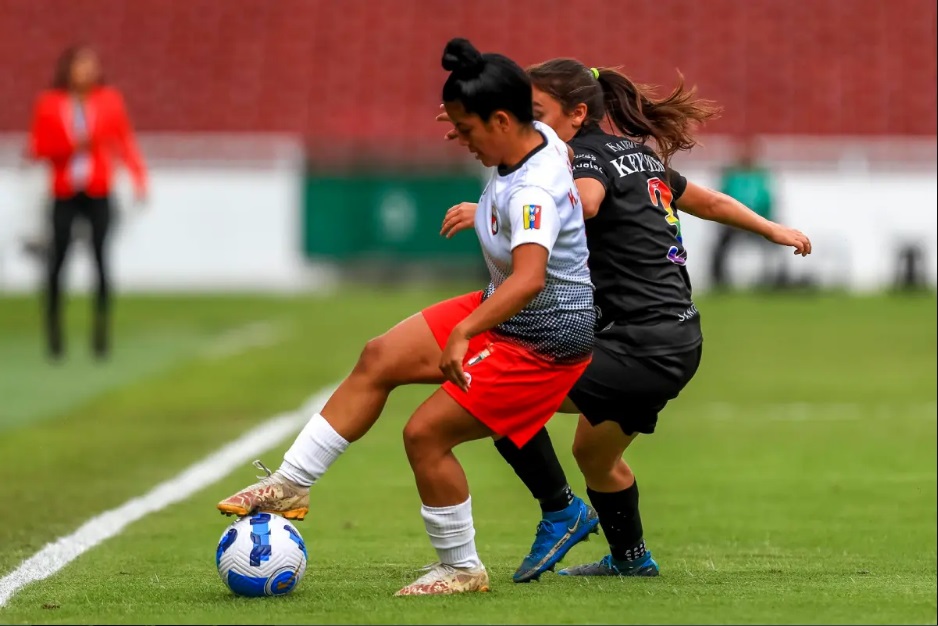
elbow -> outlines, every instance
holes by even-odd
[[[526,284],[525,295],[528,296],[529,300],[534,298],[542,291],[543,291],[546,285],[546,276],[541,276],[539,277],[530,279]]]
[[[534,299],[546,286],[546,271],[545,273],[536,275],[526,276],[519,286],[519,291],[526,304]]]
[[[595,217],[598,213],[599,209],[599,203],[590,203],[584,202],[582,207],[583,211],[583,216],[585,220],[591,219]]]
[[[730,213],[732,206],[732,200],[727,196],[721,195],[716,197],[710,202],[705,205],[705,214],[712,219],[717,219],[725,216]]]

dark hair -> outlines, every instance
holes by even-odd
[[[513,115],[519,122],[528,123],[533,122],[532,89],[530,79],[522,68],[508,57],[494,53],[480,53],[467,39],[455,38],[447,43],[442,59],[442,67],[451,72],[443,87],[442,98],[444,102],[460,102],[468,113],[474,113],[486,122],[496,110],[503,110]]]
[[[55,89],[67,90],[70,88],[71,72],[72,67],[77,57],[82,53],[86,51],[93,51],[92,47],[85,43],[77,43],[63,50],[56,62],[51,87]],[[103,75],[99,75],[96,85],[100,85],[104,83]]]
[[[616,68],[598,68],[595,72],[575,59],[554,59],[528,68],[528,73],[534,85],[560,102],[565,112],[569,112],[581,102],[587,105],[587,124],[600,124],[606,117],[622,135],[644,141],[654,138],[658,153],[666,166],[676,152],[690,149],[695,145],[694,126],[718,115],[720,108],[711,101],[696,98],[696,88],[685,89],[683,77],[678,71],[679,83],[669,96],[659,100],[654,97],[655,87],[635,84]]]

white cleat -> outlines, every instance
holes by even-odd
[[[226,515],[246,516],[256,512],[276,513],[287,519],[302,521],[308,512],[309,504],[309,488],[297,484],[277,473],[272,473],[259,461],[255,461],[255,466],[267,474],[261,480],[218,503],[217,508]]]
[[[487,571],[482,564],[477,568],[460,568],[441,563],[435,563],[424,568],[427,572],[415,581],[397,592],[394,596],[439,595],[473,592],[489,592],[489,577]]]

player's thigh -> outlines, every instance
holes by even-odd
[[[443,347],[454,327],[481,304],[481,292],[474,292],[439,302],[400,322],[382,335],[368,342],[355,369],[392,385],[423,383],[441,383],[445,380],[439,367]],[[476,340],[470,343],[470,348],[474,347]]]
[[[439,368],[442,350],[423,315],[418,313],[403,320],[381,335],[369,341],[362,352],[356,370],[396,384],[442,383],[444,378]]]

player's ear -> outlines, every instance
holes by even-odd
[[[571,121],[574,127],[579,127],[583,126],[588,114],[588,108],[586,103],[578,103],[572,110],[569,115],[570,115]]]
[[[504,133],[508,131],[511,127],[511,120],[509,115],[504,111],[499,110],[492,113],[490,120],[492,127]]]

